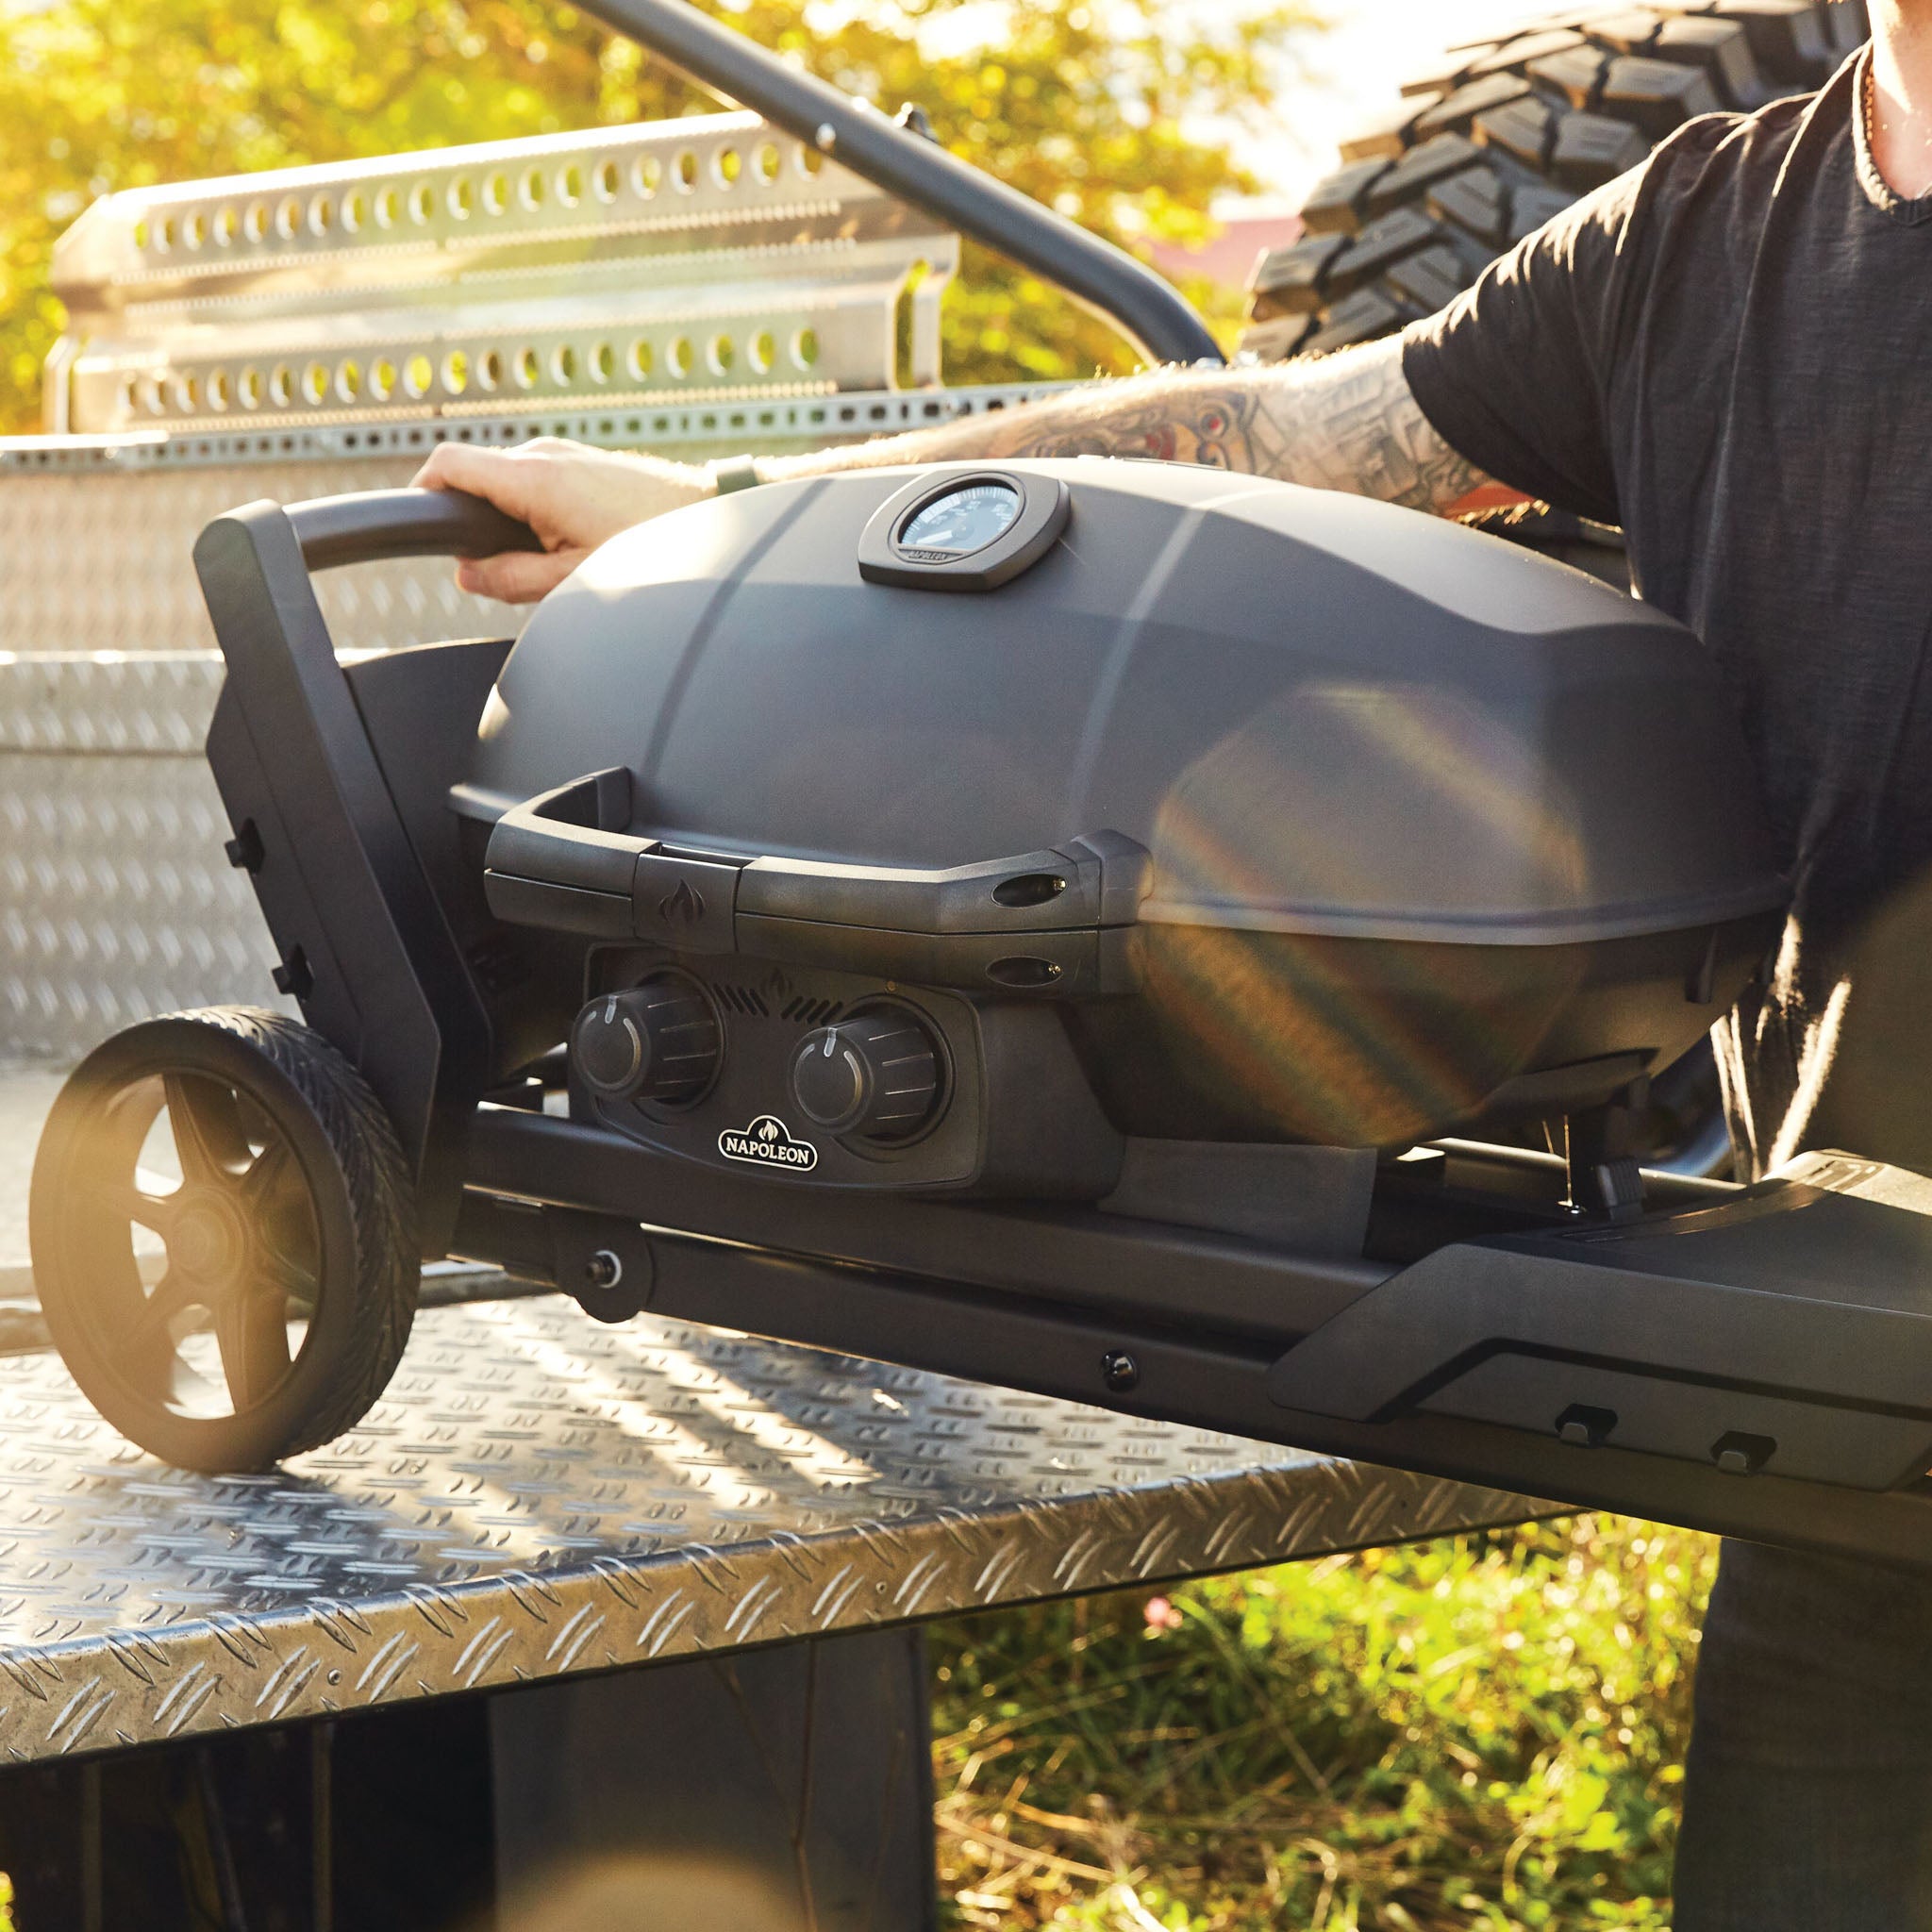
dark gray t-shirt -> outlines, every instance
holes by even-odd
[[[1932,198],[1904,204],[1884,186],[1864,137],[1862,53],[1815,96],[1686,125],[1646,164],[1580,203],[1501,260],[1447,310],[1409,330],[1404,368],[1422,408],[1451,446],[1494,476],[1554,505],[1624,527],[1640,594],[1696,630],[1728,675],[1762,780],[1772,825],[1797,885],[1797,908],[1774,966],[1718,1035],[1735,1133],[1758,1171],[1807,1146],[1831,1145],[1932,1170]]]

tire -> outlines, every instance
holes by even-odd
[[[166,1462],[207,1473],[254,1472],[341,1436],[382,1396],[411,1330],[420,1271],[410,1173],[387,1115],[353,1068],[320,1036],[284,1016],[222,1008],[147,1021],[113,1037],[83,1060],[58,1095],[37,1151],[28,1209],[34,1274],[48,1329],[71,1374],[108,1423]]]
[[[1446,305],[1487,263],[1586,192],[1639,162],[1683,121],[1719,109],[1753,110],[1778,97],[1815,90],[1869,33],[1863,0],[1695,0],[1690,3],[1571,10],[1447,55],[1406,86],[1400,103],[1341,145],[1341,166],[1317,184],[1303,206],[1304,239],[1260,258],[1251,279],[1243,350],[1264,361],[1316,355],[1380,338]]]

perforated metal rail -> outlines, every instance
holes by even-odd
[[[940,374],[939,296],[958,263],[957,235],[753,114],[737,112],[125,192],[97,200],[58,243],[52,275],[71,320],[47,370],[45,419],[50,431],[274,429],[286,424],[521,415],[583,401],[612,407],[763,400],[937,384]]]

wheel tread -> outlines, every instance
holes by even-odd
[[[1506,244],[1509,217],[1509,197],[1507,186],[1493,167],[1481,167],[1462,173],[1432,189],[1425,204],[1430,213],[1462,230],[1496,251]]]
[[[1586,43],[1570,52],[1550,56],[1531,62],[1525,70],[1532,81],[1574,109],[1582,111],[1592,110],[1598,103],[1610,58],[1602,48]]]
[[[1610,61],[1601,95],[1602,110],[1633,123],[1654,141],[1660,141],[1684,122],[1720,109],[1716,94],[1702,68],[1676,62],[1624,55]]]
[[[1599,45],[1627,57],[1641,54],[1653,45],[1665,24],[1663,16],[1653,11],[1634,9],[1590,21],[1588,29],[1591,39]]]
[[[1570,27],[1531,33],[1507,42],[1484,59],[1474,64],[1469,71],[1470,78],[1477,79],[1498,72],[1534,71],[1542,61],[1557,59],[1574,51],[1587,50],[1590,44],[1582,34]]]
[[[256,1049],[304,1095],[337,1150],[358,1224],[356,1291],[358,1310],[369,1317],[356,1324],[357,1347],[344,1359],[329,1398],[314,1411],[307,1427],[284,1453],[292,1455],[325,1444],[345,1433],[380,1399],[404,1354],[413,1324],[420,1276],[413,1188],[406,1157],[387,1112],[350,1062],[319,1034],[294,1019],[263,1009],[238,1007],[205,1009],[189,1017],[224,1028]]]
[[[1546,165],[1556,139],[1557,112],[1546,103],[1532,93],[1478,116],[1472,125],[1471,139],[1479,145],[1502,150],[1528,168],[1539,171]]]
[[[1653,0],[1568,9],[1448,51],[1402,84],[1402,101],[1341,146],[1346,162],[1318,182],[1306,208],[1307,242],[1345,246],[1305,256],[1278,249],[1257,267],[1244,350],[1258,357],[1320,354],[1403,326],[1448,286],[1448,263],[1436,250],[1454,249],[1459,288],[1474,277],[1483,258],[1520,240],[1585,193],[1641,161],[1651,146],[1697,114],[1756,110],[1781,96],[1816,87],[1870,32],[1863,0]],[[1406,214],[1418,220],[1392,229],[1384,225]]]
[[[1324,296],[1341,298],[1385,273],[1398,261],[1440,238],[1439,225],[1419,209],[1400,207],[1367,225],[1321,269],[1320,291]]]
[[[1383,170],[1365,185],[1360,203],[1363,217],[1371,221],[1411,200],[1432,185],[1481,161],[1482,155],[1475,143],[1461,134],[1451,132],[1436,136],[1410,150],[1404,159]]]
[[[1641,160],[1649,149],[1640,131],[1614,116],[1574,112],[1563,116],[1550,156],[1550,173],[1559,188],[1585,192],[1617,176]]]
[[[1362,225],[1371,192],[1389,175],[1401,172],[1402,163],[1394,168],[1382,157],[1340,167],[1318,181],[1302,207],[1301,215],[1305,232],[1313,235],[1355,233]]]
[[[1447,131],[1466,132],[1477,116],[1493,110],[1531,92],[1528,82],[1513,72],[1497,74],[1461,87],[1417,118],[1414,126],[1415,138],[1424,140]]]
[[[1327,235],[1309,238],[1267,255],[1258,262],[1253,280],[1250,312],[1252,320],[1267,321],[1289,315],[1311,313],[1321,306],[1324,273],[1331,264],[1350,244],[1346,236]]]

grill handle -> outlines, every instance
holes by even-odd
[[[314,572],[371,561],[425,557],[483,558],[508,551],[541,551],[543,544],[529,526],[475,496],[454,491],[408,488],[325,497],[290,506],[286,512],[308,569]]]
[[[1090,955],[1103,930],[1133,925],[1149,887],[1149,857],[1141,845],[1115,832],[1091,833],[1051,848],[945,869],[893,868],[717,852],[634,832],[633,781],[626,768],[591,774],[503,813],[488,840],[485,886],[491,911],[503,921],[611,941],[642,941],[690,954],[743,954],[894,975],[924,983],[1068,991],[1089,979]],[[1022,940],[1031,967],[1024,972],[1013,947]]]

